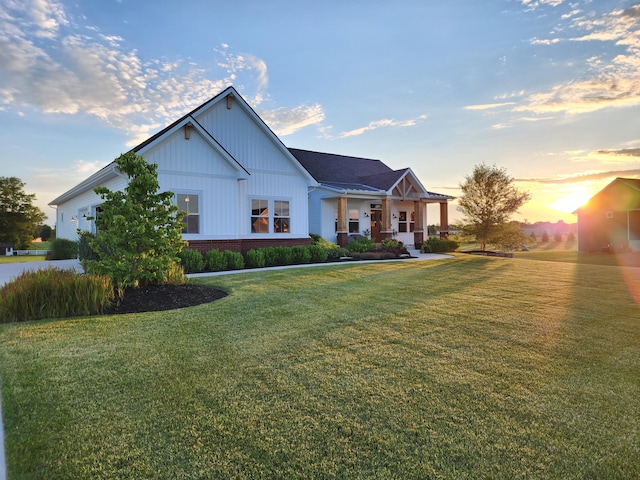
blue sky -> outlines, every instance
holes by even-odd
[[[16,176],[26,182],[26,191],[37,195],[38,204],[53,222],[54,212],[47,203],[118,156],[230,85],[234,85],[287,146],[382,160],[393,168],[411,167],[428,189],[456,196],[461,182],[480,162],[505,168],[533,198],[515,218],[530,221],[576,221],[570,212],[617,176],[640,178],[640,3],[636,0],[401,0],[397,1],[211,0],[170,1],[106,0],[91,2],[36,0],[0,0],[0,176]],[[454,204],[449,210],[453,222],[461,218]]]

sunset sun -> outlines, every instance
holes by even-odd
[[[558,196],[557,200],[551,205],[552,208],[565,213],[571,213],[586,203],[592,196],[593,192],[581,186],[571,187],[570,190]]]

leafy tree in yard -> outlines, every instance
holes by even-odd
[[[183,214],[173,202],[174,193],[170,192],[158,193],[157,165],[147,163],[142,156],[130,152],[120,156],[115,162],[119,170],[129,176],[129,182],[124,191],[111,191],[105,187],[97,187],[95,190],[104,201],[95,222],[98,234],[90,242],[90,246],[97,255],[97,259],[87,261],[87,269],[89,273],[104,274],[109,276],[122,295],[124,288],[152,284],[160,284],[183,279],[179,273],[178,256],[183,247],[181,234],[183,226],[182,222]]]
[[[510,222],[495,228],[487,240],[487,243],[503,250],[512,250],[516,249],[530,238],[523,232],[519,223],[517,222]]]
[[[524,203],[530,199],[530,194],[518,189],[513,185],[514,179],[508,175],[505,169],[483,164],[475,167],[472,175],[465,177],[465,181],[460,186],[463,193],[459,200],[459,209],[465,216],[467,222],[464,227],[465,231],[474,235],[481,246],[481,250],[485,250],[490,237],[500,228],[509,221],[510,216],[515,213]]]
[[[0,177],[0,242],[8,242],[13,243],[15,249],[25,249],[29,247],[33,239],[33,233],[38,225],[47,217],[37,206],[33,205],[35,198],[35,194],[28,194],[24,192],[25,183],[18,178],[14,177]]]

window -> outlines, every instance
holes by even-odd
[[[251,233],[269,233],[269,217],[268,200],[259,200],[253,199],[251,202]]]
[[[187,234],[199,234],[199,221],[200,217],[199,212],[199,196],[196,194],[177,194],[177,205],[179,210],[186,213],[185,217],[183,219],[183,228],[182,233]]]
[[[359,210],[355,209],[350,209],[349,212],[349,216],[348,229],[349,233],[359,233],[360,229],[359,228]]]
[[[251,199],[251,233],[265,234],[272,233],[290,233],[290,201],[284,200]],[[273,225],[272,230],[270,230],[270,225]]]
[[[410,212],[410,215],[408,216],[406,211],[399,211],[398,222],[398,232],[400,233],[413,232],[415,227],[415,221],[414,212]]]
[[[289,205],[289,201],[285,201],[276,200],[274,203],[274,233],[290,233],[290,220]]]

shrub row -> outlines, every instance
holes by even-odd
[[[56,239],[51,243],[49,251],[46,256],[46,260],[56,260],[73,259],[77,258],[78,254],[78,242],[70,240],[59,238],[61,239]]]
[[[425,253],[433,253],[452,252],[456,250],[459,246],[458,242],[452,240],[435,237],[430,237],[422,244],[421,251]]]
[[[84,315],[91,315],[100,313],[114,301],[114,288],[109,278],[105,276],[79,274],[71,270],[62,270],[51,268],[25,272],[12,281],[4,285],[0,290],[0,323],[35,320],[46,318],[63,318]]]
[[[261,268],[265,267],[327,262],[328,256],[328,251],[319,245],[312,245],[308,246],[293,246],[267,247],[249,250],[244,257],[240,253],[229,251],[210,250],[203,255],[196,250],[184,249],[180,254],[181,263],[186,273],[211,272],[227,270],[236,270],[246,268]]]
[[[223,251],[217,250],[211,250],[202,255],[199,251],[188,249],[184,249],[180,252],[179,257],[185,273],[196,273],[206,271],[213,272],[213,271],[236,270],[243,269],[245,265],[244,257],[239,253],[228,250]]]

